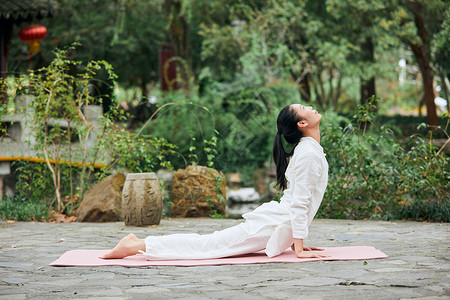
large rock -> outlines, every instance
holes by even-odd
[[[174,175],[172,181],[171,200],[173,204],[171,207],[171,217],[205,217],[217,213],[225,216],[226,206],[226,182],[224,174],[214,169],[202,166],[190,166],[186,169],[177,171]]]
[[[103,222],[122,221],[122,191],[125,181],[125,175],[121,173],[116,173],[107,177],[103,180],[95,185],[86,192],[80,205],[77,212],[77,220],[83,222]]]

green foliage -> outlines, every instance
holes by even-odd
[[[0,105],[0,121],[7,113],[7,106],[6,104],[1,102]],[[2,137],[7,133],[7,128],[5,123],[1,122],[0,123],[0,137]],[[0,79],[0,85],[2,81]],[[0,90],[1,92],[1,88]],[[1,141],[1,138],[0,139]]]
[[[420,221],[426,220],[438,222],[449,222],[450,210],[450,201],[446,201],[442,203],[438,203],[430,201],[414,201],[406,205],[402,208],[398,216],[402,218]]]
[[[171,162],[168,158],[170,156],[176,154],[176,147],[172,144],[168,143],[164,138],[156,138],[144,135],[139,137],[127,130],[122,128],[111,128],[105,138],[105,144],[109,145],[108,152],[112,158],[112,163],[108,166],[108,170],[114,167],[121,169],[125,169],[127,172],[134,173],[154,172],[161,168],[173,169]]]
[[[169,161],[174,168],[184,168],[191,164],[205,165],[211,167],[216,163],[217,147],[219,141],[218,132],[215,130],[216,110],[211,103],[205,103],[206,99],[202,99],[194,92],[187,94],[180,92],[172,92],[161,95],[159,107],[160,110],[155,119],[147,121],[140,131],[144,134],[154,136],[168,144],[177,145],[177,147],[171,147],[168,151],[164,152],[164,158]]]
[[[16,178],[15,195],[20,198],[26,200],[38,202],[41,201],[44,203],[50,199],[52,199],[54,195],[54,188],[51,173],[46,164],[42,163],[37,163],[22,161],[14,161],[12,164]],[[63,182],[62,186],[67,187],[67,180],[68,176],[62,176]],[[67,172],[63,172],[64,175],[67,175]]]
[[[220,203],[225,203],[225,200],[221,192],[223,183],[225,179],[225,176],[219,175],[217,175],[215,179],[216,183],[215,189],[216,193],[216,195],[218,198]]]
[[[43,51],[33,59],[44,65],[53,60],[48,66],[20,79],[21,93],[33,94],[36,100],[32,104],[38,115],[34,122],[40,155],[57,160],[57,164],[47,164],[58,197],[64,201],[65,178],[70,178],[70,199],[77,195],[81,197],[93,172],[92,163],[79,169],[59,164],[59,160],[89,162],[112,162],[101,174],[106,175],[114,168],[135,172],[155,171],[159,168],[183,168],[190,164],[206,165],[227,172],[240,171],[243,178],[252,178],[253,170],[265,167],[270,159],[276,116],[283,105],[300,102],[344,112],[355,105],[359,92],[359,80],[379,77],[395,78],[397,61],[404,51],[391,48],[421,42],[408,4],[419,1],[373,1],[369,3],[354,0],[300,1],[181,0],[79,1],[62,0],[58,14],[41,22],[52,30],[42,44]],[[435,202],[445,196],[441,177],[422,170],[428,168],[444,175],[447,157],[430,155],[436,151],[423,139],[415,136],[407,147],[395,140],[391,129],[378,125],[371,108],[360,107],[354,120],[326,112],[323,142],[330,160],[330,201],[323,210],[325,216],[390,218],[408,207],[423,207],[426,191]],[[101,95],[111,94],[116,79],[111,67],[120,75],[118,81],[125,87],[139,87],[144,98],[151,92],[159,100],[157,113],[135,134],[113,124],[120,118],[114,98],[96,97],[88,91],[94,89]],[[432,59],[442,78],[448,71],[448,9],[442,0],[422,1]],[[158,44],[170,41],[184,46],[186,57],[176,59],[179,71],[190,75],[189,83],[198,81],[198,90],[194,83],[189,90],[158,94]],[[111,102],[112,111],[101,118],[96,145],[85,147],[94,126],[83,119],[90,105]],[[14,72],[28,69],[18,39],[13,38],[9,63]],[[170,36],[171,25],[182,19],[187,22],[188,36]],[[65,51],[48,52],[54,42],[57,46],[71,45],[73,41],[81,42],[83,46]],[[420,97],[414,87],[405,92],[404,102],[417,102]],[[165,3],[180,4],[179,14],[164,15]],[[75,139],[81,141],[77,151],[70,151]],[[363,45],[373,42],[373,57]],[[25,186],[33,198],[40,192]],[[63,118],[69,127],[53,120]],[[426,178],[423,182],[413,174],[420,174]],[[384,214],[392,208],[391,216]]]
[[[28,202],[34,204],[40,203],[50,209],[55,206],[55,198],[52,174],[45,162],[15,161],[12,165],[16,179],[15,190],[15,198],[10,201],[19,201]],[[65,164],[61,164],[60,168],[61,174],[60,192],[65,205],[62,212],[68,215],[73,214],[73,210],[79,207],[80,201],[80,197],[71,194],[71,172],[74,181],[78,180],[82,173],[82,167],[72,166]],[[89,184],[94,184],[101,180],[106,174],[107,176],[109,171],[105,170],[94,172],[90,179]],[[84,189],[86,189],[88,183],[86,181]]]
[[[17,93],[23,93],[32,98],[28,106],[24,107],[24,112],[27,116],[28,122],[35,140],[33,147],[38,156],[44,157],[53,180],[57,210],[61,213],[65,208],[66,204],[61,195],[61,167],[68,162],[70,183],[70,200],[74,197],[75,193],[81,198],[93,169],[94,164],[98,158],[102,144],[101,142],[107,128],[111,126],[113,118],[119,114],[114,105],[110,107],[109,112],[103,116],[99,116],[98,126],[90,115],[89,107],[93,104],[101,104],[107,95],[93,96],[89,88],[96,74],[102,70],[106,71],[108,80],[113,84],[116,77],[110,65],[104,61],[91,61],[85,66],[81,66],[81,62],[69,59],[70,52],[74,50],[77,43],[65,50],[55,50],[55,58],[49,65],[36,71],[32,71],[26,76],[22,76],[16,81]],[[74,161],[81,162],[81,171],[79,176],[75,176],[72,167]],[[98,142],[92,146],[90,141],[95,133]],[[74,140],[80,141],[77,145],[72,144]]]
[[[56,58],[46,67],[18,79],[16,83],[16,92],[28,95],[32,99],[24,109],[35,141],[32,145],[36,155],[42,157],[46,164],[36,164],[21,162],[16,164],[18,179],[17,193],[24,198],[43,201],[51,198],[49,192],[54,191],[56,202],[48,202],[49,206],[55,206],[58,211],[68,213],[78,205],[74,201],[83,197],[84,192],[93,180],[96,162],[110,163],[96,177],[101,178],[110,173],[113,167],[124,169],[129,172],[151,172],[161,168],[172,168],[172,164],[167,157],[176,153],[176,147],[163,139],[133,133],[115,124],[115,120],[121,120],[123,116],[113,101],[107,113],[92,118],[90,109],[93,104],[101,104],[107,95],[95,96],[91,94],[90,85],[95,79],[95,75],[102,70],[107,72],[108,80],[113,83],[116,77],[110,65],[103,61],[92,61],[83,67],[81,62],[67,59],[75,45],[65,50],[55,50]],[[214,154],[214,148],[208,147],[209,155]]]
[[[329,184],[320,210],[318,215],[322,217],[341,218],[352,218],[356,219],[367,218],[375,219],[412,218],[419,216],[423,219],[442,221],[450,221],[450,214],[445,214],[448,209],[450,196],[449,184],[450,174],[448,169],[449,157],[441,153],[437,156],[437,150],[431,143],[418,136],[411,137],[409,147],[404,146],[395,140],[392,130],[383,126],[375,129],[373,125],[366,131],[366,121],[373,121],[373,114],[370,107],[375,103],[371,102],[365,106],[359,106],[353,123],[342,118],[332,117],[323,131],[322,141],[330,167],[329,174]],[[338,123],[346,123],[346,127],[339,126]],[[436,213],[441,208],[440,214]],[[364,126],[360,127],[362,121]]]
[[[48,207],[43,203],[39,201],[30,201],[15,197],[14,199],[6,198],[0,199],[0,219],[14,220],[21,221],[41,221],[42,219],[47,220],[48,218]]]

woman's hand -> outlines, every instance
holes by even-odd
[[[305,246],[303,246],[303,251],[322,251],[325,249],[316,247],[309,246],[311,247]]]
[[[324,253],[318,253],[305,251],[297,252],[296,250],[296,256],[299,258],[325,258],[330,256]]]
[[[309,246],[303,246],[303,251],[321,251],[325,250],[323,248],[313,247],[312,246],[308,247]],[[293,243],[291,246],[291,248],[294,252],[295,251],[295,247]]]
[[[295,252],[297,257],[300,258],[319,258],[328,257],[330,256],[324,253],[307,252],[310,251],[323,251],[323,249],[321,248],[313,247],[303,246],[303,239],[294,239],[294,243],[291,247],[294,252]]]

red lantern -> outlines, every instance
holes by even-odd
[[[46,35],[47,34],[47,30],[45,26],[41,25],[31,25],[29,26],[23,27],[19,32],[19,38],[23,41],[28,43],[29,44],[29,48],[30,54],[34,53],[39,52],[40,48],[39,41],[43,39]]]

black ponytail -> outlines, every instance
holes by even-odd
[[[281,137],[283,136],[286,141],[295,147],[303,136],[303,134],[298,128],[297,124],[301,119],[290,105],[283,108],[280,112],[277,119],[277,128],[278,130],[274,140],[273,149],[273,156],[276,167],[277,186],[283,190],[286,188],[286,181],[285,174],[288,164],[287,158],[293,155],[293,151],[286,153],[283,145]]]

